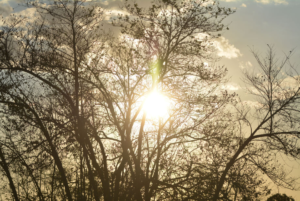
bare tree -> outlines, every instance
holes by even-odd
[[[38,19],[31,23],[21,18],[13,18],[9,26],[4,27],[1,37],[1,93],[2,113],[11,115],[2,123],[10,124],[16,134],[13,140],[17,140],[19,135],[30,143],[21,142],[22,151],[33,155],[39,153],[48,157],[47,171],[50,176],[51,200],[54,193],[58,195],[61,189],[54,190],[57,173],[64,189],[61,196],[69,200],[80,199],[92,189],[94,200],[149,200],[156,196],[166,199],[185,197],[184,192],[188,192],[185,176],[190,174],[191,161],[184,158],[193,147],[188,144],[194,141],[201,141],[201,126],[212,120],[231,97],[229,94],[218,95],[215,90],[227,71],[214,65],[207,69],[203,62],[209,60],[212,48],[209,42],[209,38],[217,37],[219,31],[223,28],[222,19],[233,12],[214,4],[208,4],[204,1],[180,3],[169,1],[159,1],[151,7],[150,11],[143,11],[136,5],[125,4],[124,8],[132,17],[119,18],[113,23],[123,26],[123,38],[111,39],[101,33],[100,25],[102,10],[90,4],[76,1],[72,3],[56,1],[48,7],[35,3],[30,4],[40,14]],[[166,117],[155,118],[147,115],[143,108],[146,96],[156,89],[171,101],[172,107]],[[37,156],[26,163],[33,164],[40,160]],[[79,176],[74,178],[74,168]],[[34,133],[29,137],[24,134],[30,132]],[[86,192],[87,184],[91,188]],[[20,125],[26,125],[24,130]],[[175,163],[181,163],[178,168]],[[54,169],[50,162],[55,164]]]
[[[265,174],[278,185],[288,188],[294,188],[293,184],[295,179],[287,177],[286,173],[279,166],[274,164],[276,153],[280,152],[295,159],[299,159],[299,108],[299,80],[297,72],[290,62],[291,51],[281,63],[276,59],[273,48],[268,45],[268,52],[265,58],[261,59],[259,54],[253,51],[253,54],[257,61],[259,71],[251,73],[245,71],[245,79],[250,93],[257,97],[258,105],[255,117],[257,122],[252,121],[253,116],[248,111],[241,108],[237,109],[239,119],[238,123],[243,126],[243,130],[239,139],[239,143],[236,150],[230,157],[225,168],[222,172],[220,179],[218,183],[214,199],[217,200],[220,192],[224,184],[229,171],[237,161],[243,161],[256,166]],[[246,129],[250,131],[245,132]]]
[[[13,158],[10,168],[14,167],[18,168],[11,180],[22,188],[15,195],[18,199],[37,197],[41,200],[148,200],[211,200],[236,198],[256,192],[255,186],[262,185],[258,177],[240,179],[241,175],[256,174],[258,168],[263,169],[261,163],[255,159],[253,153],[262,158],[267,156],[257,154],[260,149],[256,147],[250,148],[251,143],[258,139],[280,138],[283,133],[287,136],[298,136],[295,132],[276,131],[275,121],[284,122],[278,115],[296,121],[296,116],[283,114],[292,102],[297,100],[297,93],[277,93],[286,88],[273,88],[269,94],[277,94],[259,111],[265,111],[266,106],[271,104],[272,109],[268,109],[262,123],[247,136],[240,136],[235,124],[245,122],[246,115],[241,111],[234,122],[232,112],[227,110],[228,104],[234,101],[235,94],[230,94],[218,87],[225,81],[226,69],[215,64],[213,54],[214,48],[210,41],[218,36],[224,26],[221,21],[235,11],[218,6],[218,2],[209,2],[204,0],[179,2],[160,0],[152,4],[150,9],[142,8],[137,4],[125,2],[123,9],[128,15],[119,16],[112,19],[113,25],[121,27],[121,33],[116,39],[102,30],[103,10],[91,2],[70,1],[55,1],[47,6],[36,3],[27,4],[37,10],[38,18],[32,22],[23,17],[15,17],[3,27],[0,37],[0,95],[3,135],[0,143]],[[264,82],[257,81],[252,83],[264,93]],[[274,73],[271,68],[269,85],[275,86]],[[267,146],[278,149],[277,140],[266,143]],[[149,106],[149,100],[159,100],[155,106]],[[165,105],[167,101],[169,109],[161,113]],[[151,115],[149,108],[161,115]],[[29,178],[24,178],[23,173],[28,174]],[[253,79],[247,74],[248,81]],[[23,179],[16,182],[18,176]],[[270,167],[268,162],[265,166]]]
[[[278,193],[279,194],[276,194],[268,198],[267,201],[277,200],[288,201],[293,201],[295,200],[291,197],[289,197],[285,194],[282,195]]]

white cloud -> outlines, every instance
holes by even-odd
[[[238,57],[242,55],[238,49],[234,47],[234,45],[229,44],[229,40],[223,37],[218,37],[213,43],[215,47],[217,50],[217,55],[221,57],[225,57],[229,59],[230,59]]]
[[[283,87],[287,89],[296,91],[299,87],[299,85],[300,77],[298,76],[294,77],[287,77],[284,79],[283,80],[281,84],[282,86]]]
[[[110,20],[110,18],[115,18],[119,16],[117,15],[124,15],[122,16],[126,15],[129,15],[129,13],[125,11],[122,10],[112,9],[110,10],[105,11],[105,20]]]
[[[244,101],[241,103],[251,108],[258,109],[260,107],[262,107],[262,104],[256,101],[246,100],[248,101]]]
[[[0,15],[3,15],[5,17],[10,14],[13,10],[11,6],[8,4],[4,3],[0,3]]]
[[[258,3],[265,4],[269,4],[270,2],[270,0],[254,0]]]
[[[276,5],[281,5],[279,4],[287,5],[288,5],[288,4],[287,0],[254,0],[255,2],[263,4],[267,4],[274,3]],[[222,0],[220,1],[227,2],[237,2],[242,0]],[[247,5],[243,3],[241,6],[242,7],[247,7]]]
[[[288,2],[285,0],[274,0],[275,4],[278,5],[276,4],[281,4],[288,5]]]
[[[254,0],[258,3],[266,4],[275,3],[275,5],[284,4],[284,5],[288,5],[288,2],[285,0]]]
[[[240,86],[236,83],[227,83],[222,86],[221,87],[222,89],[230,91],[236,91],[240,89]]]
[[[231,2],[235,2],[239,0],[222,0],[220,1]]]
[[[249,61],[245,62],[241,62],[239,66],[242,70],[243,69],[247,68],[248,69],[253,66],[251,62]]]

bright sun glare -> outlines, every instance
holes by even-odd
[[[167,97],[163,95],[156,91],[153,92],[147,96],[147,98],[144,104],[144,111],[146,111],[147,115],[148,116],[152,118],[160,117],[164,117],[167,116],[168,113],[169,101]]]

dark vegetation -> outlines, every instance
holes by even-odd
[[[76,1],[54,1],[50,4],[30,3],[25,6],[36,8],[36,18],[31,20],[23,16],[12,16],[4,22],[0,32],[0,151],[1,197],[6,200],[80,200],[113,201],[140,200],[257,200],[270,193],[266,183],[267,177],[278,185],[293,189],[294,179],[289,178],[275,156],[280,153],[299,160],[299,78],[289,62],[290,54],[281,62],[275,59],[273,50],[270,46],[264,59],[254,52],[258,67],[255,73],[244,72],[249,92],[256,96],[258,101],[255,110],[251,109],[234,94],[229,93],[220,87],[225,83],[226,68],[216,65],[212,40],[220,36],[221,31],[227,28],[221,21],[235,11],[204,0],[192,1],[156,0],[148,9],[127,1],[123,5],[124,13],[108,21],[121,31],[113,37],[105,28],[105,12],[96,3]],[[143,108],[145,97],[155,89],[169,99],[170,104],[168,115],[159,117],[149,117]],[[290,75],[282,74],[289,68]]]
[[[267,201],[296,201],[291,197],[289,197],[285,194],[278,194],[280,193],[276,194],[268,198]]]

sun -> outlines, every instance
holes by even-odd
[[[143,109],[147,114],[148,117],[153,118],[161,117],[165,117],[168,115],[168,111],[170,102],[168,98],[157,91],[155,90],[146,97],[146,100],[144,104]]]

